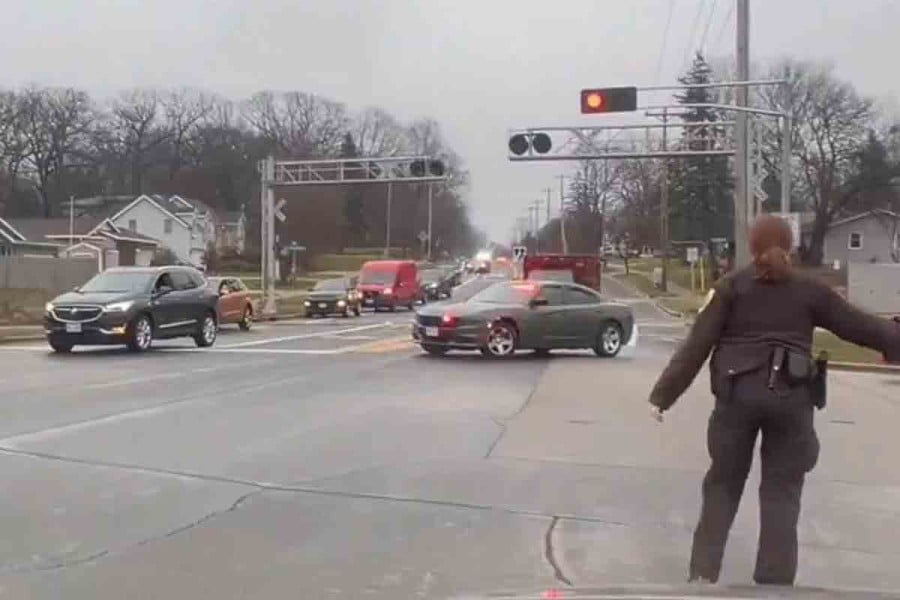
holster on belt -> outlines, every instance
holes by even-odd
[[[826,388],[828,364],[828,354],[824,351],[820,353],[817,359],[813,360],[808,354],[789,348],[778,346],[773,349],[768,382],[769,389],[774,389],[777,381],[782,381],[790,387],[807,386],[812,404],[820,410],[826,406]]]

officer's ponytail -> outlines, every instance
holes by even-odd
[[[756,219],[750,232],[750,248],[758,278],[769,281],[778,282],[786,280],[791,272],[791,266],[790,251],[792,247],[792,232],[788,223],[782,218],[772,215],[762,215]]]

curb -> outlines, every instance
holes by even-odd
[[[876,373],[894,375],[900,375],[900,365],[896,365],[873,363],[857,363],[851,362],[829,361],[828,365],[830,369],[853,372]]]
[[[28,341],[39,341],[45,339],[45,335],[42,333],[40,334],[31,334],[11,336],[0,337],[0,345],[8,343],[14,343]]]

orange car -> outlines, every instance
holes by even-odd
[[[212,277],[207,279],[209,287],[218,290],[219,297],[218,306],[218,319],[219,325],[230,323],[237,323],[242,331],[247,331],[251,328],[254,312],[252,297],[248,289],[238,277]]]

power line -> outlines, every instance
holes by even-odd
[[[715,52],[718,48],[721,41],[723,35],[729,23],[735,6],[734,2],[729,2],[729,7],[721,26],[719,30],[711,47],[712,51]]]
[[[657,63],[656,74],[655,73],[654,84],[658,83],[666,47],[673,13],[674,4],[674,0],[669,0],[668,14],[662,43]]]
[[[710,11],[702,34],[699,46],[700,51],[703,52],[706,39],[709,30],[715,13],[717,4],[717,0],[712,0]]]
[[[697,9],[690,31],[686,45],[683,63],[682,65],[681,72],[686,71],[691,51],[693,47],[692,42],[694,40],[698,24],[706,2],[706,0],[699,0]]]

